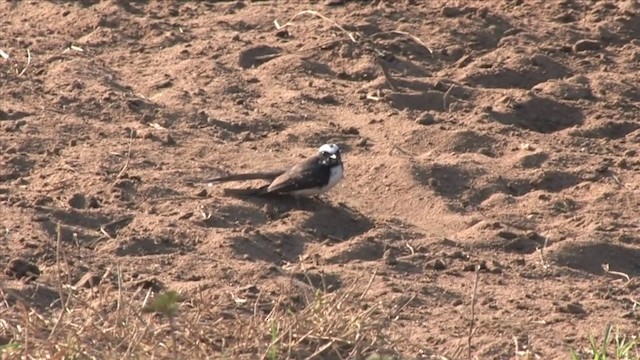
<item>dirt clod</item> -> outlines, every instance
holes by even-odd
[[[165,145],[169,146],[173,146],[176,145],[176,141],[171,134],[167,133],[165,136],[163,141]]]
[[[431,267],[435,270],[444,270],[447,268],[447,264],[441,259],[435,259],[434,261],[430,263],[430,267]]]
[[[40,276],[41,274],[39,267],[33,263],[23,258],[15,258],[10,260],[5,269],[4,273],[9,276],[18,279],[33,280]]]
[[[398,262],[393,249],[387,249],[383,254],[383,259],[386,265],[396,265]]]
[[[87,199],[84,194],[80,193],[76,193],[72,195],[72,196],[68,201],[69,206],[76,209],[83,209],[87,207],[88,203]]]
[[[518,237],[518,235],[510,231],[502,230],[500,231],[498,231],[496,235],[499,237],[509,240],[510,240],[514,239]]]
[[[359,135],[360,133],[360,132],[356,127],[350,126],[352,127],[343,128],[341,131],[343,134],[348,135]]]
[[[558,312],[577,315],[582,314],[586,314],[586,310],[584,309],[583,305],[577,302],[571,302],[566,304],[558,306],[556,309]]]
[[[431,125],[436,123],[434,116],[432,114],[425,112],[424,112],[414,121],[418,124],[423,125]]]
[[[366,147],[368,144],[368,139],[363,137],[358,140],[355,145],[359,147]]]
[[[446,17],[454,17],[459,15],[463,12],[462,11],[460,8],[451,6],[444,6],[441,11],[441,14]]]
[[[593,51],[601,49],[601,44],[598,40],[583,39],[578,41],[573,45],[573,51],[576,52]]]
[[[155,277],[149,277],[141,279],[131,282],[130,287],[134,289],[138,288],[149,289],[154,292],[157,293],[164,289],[164,284],[160,280]]]

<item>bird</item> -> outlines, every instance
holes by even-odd
[[[234,181],[252,180],[261,179],[270,181],[270,183],[259,188],[247,189],[224,189],[227,195],[255,196],[268,195],[291,195],[297,198],[315,196],[325,193],[334,187],[344,177],[344,168],[341,157],[341,148],[337,145],[330,142],[319,147],[317,154],[287,169],[262,172],[233,174],[212,179],[205,182],[212,184]]]

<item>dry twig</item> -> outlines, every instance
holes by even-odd
[[[611,271],[608,263],[606,263],[601,265],[605,273],[619,276],[625,278],[627,285],[631,280],[631,279],[629,275],[625,273],[616,271]]]
[[[471,360],[472,358],[472,341],[475,324],[475,310],[477,290],[479,275],[480,265],[476,265],[475,268],[474,284],[473,284],[471,304],[471,318],[469,328],[468,341],[467,346],[468,344],[468,359]]]
[[[455,84],[452,83],[449,88],[445,93],[443,96],[443,110],[446,111],[448,110],[448,99],[455,85]]]
[[[27,62],[25,66],[21,72],[20,71],[19,76],[22,76],[25,72],[29,66],[31,62],[31,54],[29,49],[27,49]]]
[[[132,129],[131,128],[130,133],[128,148],[127,154],[124,166],[118,174],[116,178],[119,179],[124,174],[127,169],[128,168],[131,156],[132,142],[133,140],[134,130]]]
[[[61,308],[59,316],[56,321],[49,335],[49,340],[53,337],[55,333],[62,321],[67,311],[68,303],[71,297],[71,294],[65,299],[63,288],[62,271],[60,262],[61,260],[61,246],[62,230],[61,225],[62,224],[58,223],[56,229],[56,265],[58,281],[58,288],[60,303]]]

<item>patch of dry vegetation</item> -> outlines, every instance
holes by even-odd
[[[359,359],[368,356],[396,355],[390,334],[392,320],[399,312],[369,299],[358,282],[332,292],[316,290],[303,283],[294,283],[273,299],[259,292],[252,300],[235,296],[224,303],[213,303],[200,292],[193,297],[181,296],[171,291],[155,295],[141,287],[134,291],[128,290],[117,270],[113,282],[105,281],[90,289],[76,288],[62,283],[62,296],[45,308],[39,308],[13,290],[3,290],[0,311],[1,354],[3,359],[22,358],[80,359],[89,358],[161,358],[296,359]]]

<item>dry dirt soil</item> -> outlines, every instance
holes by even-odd
[[[161,291],[176,290],[181,296],[177,334],[181,353],[197,348],[201,357],[260,358],[287,324],[273,321],[274,307],[288,307],[289,315],[327,294],[353,294],[372,322],[382,325],[368,347],[346,333],[298,339],[296,348],[271,358],[362,358],[375,348],[412,359],[436,355],[465,359],[473,308],[474,324],[470,356],[479,359],[568,359],[570,347],[583,351],[591,334],[600,335],[608,323],[631,337],[640,329],[640,245],[638,211],[640,204],[640,6],[636,1],[562,0],[252,2],[86,1],[1,1],[0,10],[0,74],[0,254],[2,294],[0,332],[3,343],[56,353],[68,346],[86,354],[168,356],[165,320],[145,315],[106,327],[110,315],[148,303]],[[259,182],[210,186],[203,180],[232,172],[278,168],[315,154],[319,145],[331,141],[342,146],[346,178],[320,200],[235,198],[223,195],[225,186],[259,186]],[[252,345],[237,346],[244,326],[253,326],[257,336]],[[288,27],[277,29],[303,10],[316,10],[343,27],[309,14],[300,14]],[[331,310],[339,315],[353,302],[345,300]],[[147,333],[136,332],[145,321],[156,321]],[[143,347],[150,335],[161,345]]]

